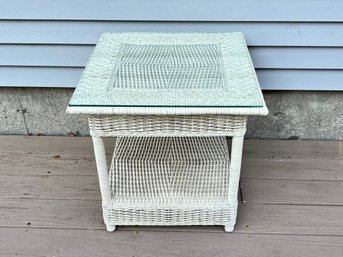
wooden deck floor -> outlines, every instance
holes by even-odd
[[[281,256],[292,257],[319,256],[324,257],[343,256],[343,142],[283,141],[246,141],[245,145],[242,176],[243,193],[247,204],[239,206],[238,221],[234,234],[223,233],[223,227],[119,227],[115,233],[107,233],[102,223],[99,188],[90,138],[66,137],[35,137],[1,136],[0,144],[0,256],[83,256],[118,256],[122,257],[157,256],[210,256],[258,257]]]

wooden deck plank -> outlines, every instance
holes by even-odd
[[[343,236],[343,206],[317,206],[295,205],[280,205],[258,204],[248,204],[245,206],[240,205],[237,218],[237,232],[242,233],[259,233],[292,234],[333,235],[338,235]]]
[[[245,206],[241,205],[239,207],[237,224],[235,228],[235,232],[240,233],[256,233],[260,234],[264,233],[271,234],[328,235],[343,236],[343,206],[309,206],[295,205],[291,206],[279,205],[249,204]],[[85,229],[94,229],[105,230],[103,223],[100,201],[58,200],[46,200],[23,199],[10,201],[4,200],[0,200],[0,227],[44,228]],[[223,233],[223,228],[220,226],[199,226],[195,227],[139,227],[138,230],[177,231],[184,231],[205,232],[209,231]],[[122,226],[120,230],[131,230],[138,228]]]
[[[52,136],[0,136],[0,152],[24,152],[35,153],[40,152],[45,153],[68,154],[79,153],[77,154],[88,153],[93,153],[92,141],[90,137],[74,137]],[[108,151],[116,140],[113,138],[107,138],[106,140],[107,144],[106,144]]]
[[[96,165],[94,155],[88,154],[63,154],[37,153],[29,154],[25,152],[0,152],[0,174],[5,175],[21,176],[44,175],[57,176],[61,175],[66,176],[92,175],[97,176]]]
[[[242,168],[242,178],[267,179],[311,180],[343,181],[343,160],[337,159],[295,159],[289,158],[283,159],[279,158],[255,158],[243,157]],[[18,175],[22,176],[37,175],[44,175],[48,174],[52,175],[92,175],[97,176],[95,161],[93,153],[75,153],[61,154],[45,153],[41,152],[37,153],[15,152],[0,152],[0,174],[7,175]],[[110,153],[107,159],[111,159]]]
[[[247,157],[264,158],[283,158],[304,159],[308,158],[313,159],[321,158],[326,159],[343,158],[343,141],[305,141],[283,140],[245,140],[244,145],[244,151],[243,155]]]
[[[104,231],[81,230],[37,229],[17,229],[1,228],[0,234],[8,235],[0,240],[1,256],[54,256],[58,257],[81,256],[115,256],[126,257],[138,256],[142,257],[147,256],[181,256],[185,257],[202,256],[214,256],[218,257],[232,255],[239,257],[284,256],[300,257],[309,256],[342,257],[342,251],[343,237],[309,236],[275,235],[247,235],[235,233],[231,234],[223,233],[208,233],[174,232],[168,233],[153,231],[120,231],[113,233],[108,233]]]
[[[242,179],[241,182],[243,189],[244,199],[249,203],[282,204],[295,204],[318,205],[343,205],[343,182],[321,181],[305,181],[283,180],[271,180],[249,179]]]
[[[0,227],[23,227],[30,228],[32,227],[37,228],[82,229],[105,229],[102,216],[101,207],[101,201],[99,200],[88,201],[72,200],[48,200],[26,199],[15,199],[10,201],[6,200],[0,200]]]
[[[100,198],[99,184],[96,176],[50,176],[46,175],[38,176],[12,176],[0,175],[0,198],[7,199],[16,199],[20,198],[37,199],[62,199],[66,200],[70,199],[93,200],[99,200]]]
[[[302,204],[325,205],[343,205],[343,182],[329,181],[305,181],[283,180],[244,179],[243,179],[240,181],[243,186],[244,199],[250,203],[285,204]],[[41,199],[69,199],[96,200],[100,199],[98,180],[96,176],[52,176],[48,175],[36,176],[14,176],[0,175],[0,199],[16,199],[20,198]]]
[[[271,140],[245,140],[244,145],[244,154],[246,157],[267,158],[293,158],[297,159],[308,158],[315,159],[320,158],[329,159],[338,158],[343,159],[343,141],[315,141]],[[65,137],[43,136],[0,136],[0,152],[30,152],[59,153],[92,153],[93,151],[92,145],[90,137]],[[114,140],[106,138],[108,150],[112,149]]]
[[[268,179],[307,180],[313,181],[317,180],[326,181],[343,181],[343,160],[337,159],[287,159],[265,158],[251,158],[243,157],[241,178],[258,179]]]

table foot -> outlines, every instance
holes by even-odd
[[[106,225],[106,228],[108,232],[114,232],[116,230],[116,226],[114,225]]]
[[[225,233],[226,232],[233,232],[234,228],[234,225],[228,225],[224,226]]]

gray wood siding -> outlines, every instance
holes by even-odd
[[[222,32],[240,31],[245,34],[262,89],[291,90],[343,90],[343,1],[326,0],[306,1],[289,0],[285,1],[255,0],[230,1],[208,0],[186,0],[182,1],[152,0],[111,1],[107,0],[93,1],[71,0],[67,1],[37,0],[0,0],[0,86],[39,87],[75,87],[89,56],[101,33],[107,31],[165,31],[180,32],[185,31]]]

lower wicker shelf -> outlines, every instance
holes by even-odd
[[[228,226],[235,217],[237,206],[229,206],[229,170],[230,166],[228,145],[225,137],[119,137],[116,142],[112,162],[109,173],[110,186],[112,198],[110,204],[103,205],[103,212],[106,225],[221,225]]]

